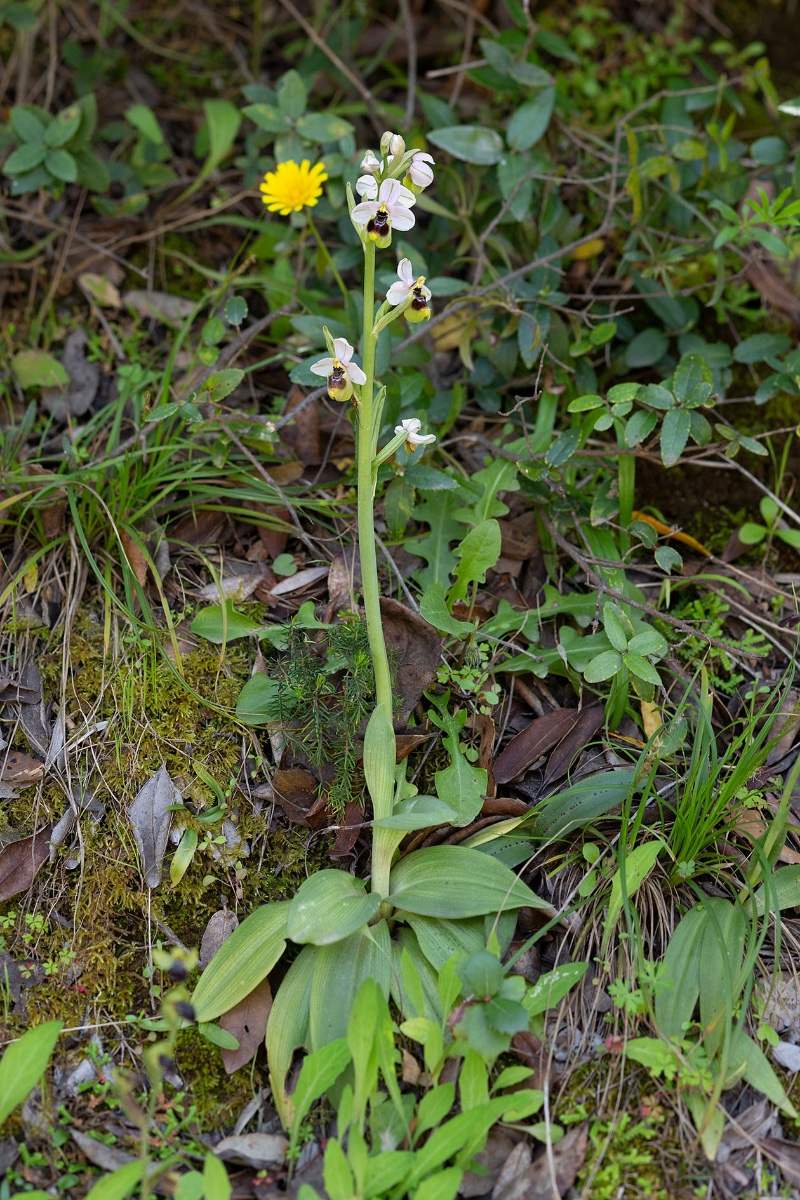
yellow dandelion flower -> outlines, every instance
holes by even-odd
[[[323,162],[312,167],[307,159],[298,164],[292,161],[283,162],[277,165],[275,170],[266,174],[260,186],[263,202],[271,212],[277,212],[284,216],[300,211],[305,207],[312,207],[316,205],[322,193],[322,183],[328,179]]]

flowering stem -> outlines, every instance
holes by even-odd
[[[363,367],[367,381],[361,386],[359,403],[356,410],[358,474],[358,529],[363,601],[374,673],[377,707],[383,710],[386,727],[392,729],[392,684],[382,625],[375,542],[373,504],[373,464],[377,435],[377,416],[374,400],[374,374],[376,343],[373,327],[374,308],[375,244],[369,241],[365,246],[363,353]],[[391,853],[381,852],[380,839],[373,836],[372,890],[383,896],[388,894]],[[393,776],[395,763],[394,735],[386,743],[386,755],[390,771]]]
[[[322,239],[310,213],[306,212],[306,217],[308,225],[327,264],[330,269],[342,295],[346,306],[349,298],[349,293],[333,261],[329,251]]]

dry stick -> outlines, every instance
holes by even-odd
[[[379,139],[382,135],[383,129],[375,113],[378,102],[361,78],[345,64],[295,6],[291,0],[280,0],[281,4],[297,22],[312,41],[328,58],[337,69],[359,93],[367,104],[367,115]]]
[[[475,15],[474,6],[470,4],[467,11],[464,26],[464,39],[461,59],[459,65],[461,69],[456,76],[449,98],[449,104],[455,110],[466,76],[466,66],[469,61],[475,32]]]
[[[63,223],[56,222],[39,213],[32,213],[22,208],[18,209],[0,204],[0,215],[25,223],[31,224],[38,228],[64,233],[65,229]],[[93,255],[107,256],[124,268],[145,278],[147,273],[142,269],[132,264],[105,245],[97,242],[76,231],[72,241],[93,251]]]
[[[50,306],[61,281],[68,255],[74,239],[87,195],[87,188],[82,188],[78,198],[67,235],[55,270],[40,309],[43,319]]]
[[[699,628],[665,613],[657,611],[652,605],[634,600],[613,588],[594,570],[591,562],[585,557],[565,538],[556,529],[554,525],[544,513],[540,512],[542,521],[555,542],[585,573],[588,579],[604,594],[621,603],[643,612],[689,635],[700,638],[709,645],[733,654],[739,654],[745,657],[757,659],[762,656],[757,653],[744,651],[741,647],[730,645],[712,637]]]

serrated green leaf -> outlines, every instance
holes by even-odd
[[[623,655],[623,663],[632,674],[643,680],[656,686],[660,686],[661,680],[657,670],[643,655],[629,652]]]
[[[583,673],[586,682],[591,683],[602,682],[615,676],[619,671],[622,665],[622,657],[618,651],[612,649],[601,653],[591,660],[586,666]]]
[[[455,554],[459,561],[455,570],[456,582],[451,589],[448,598],[450,604],[465,598],[470,583],[484,583],[487,570],[494,566],[500,556],[502,540],[500,526],[494,518],[480,522],[466,535],[456,549]]]

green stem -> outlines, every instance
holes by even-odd
[[[326,262],[332,273],[344,300],[346,307],[348,301],[349,295],[348,291],[333,261],[328,249],[322,239],[310,213],[306,212],[306,217],[308,225]]]
[[[392,683],[382,624],[375,541],[372,486],[372,475],[377,435],[374,399],[374,376],[376,341],[373,328],[374,309],[375,243],[365,243],[363,366],[366,379],[360,390],[360,398],[356,413],[358,472],[358,528],[363,600],[375,680],[377,707],[383,710],[390,730],[392,719]],[[373,835],[372,890],[383,896],[388,894],[391,856]],[[394,773],[395,755],[394,736],[386,745],[387,760],[391,755],[390,771]]]

